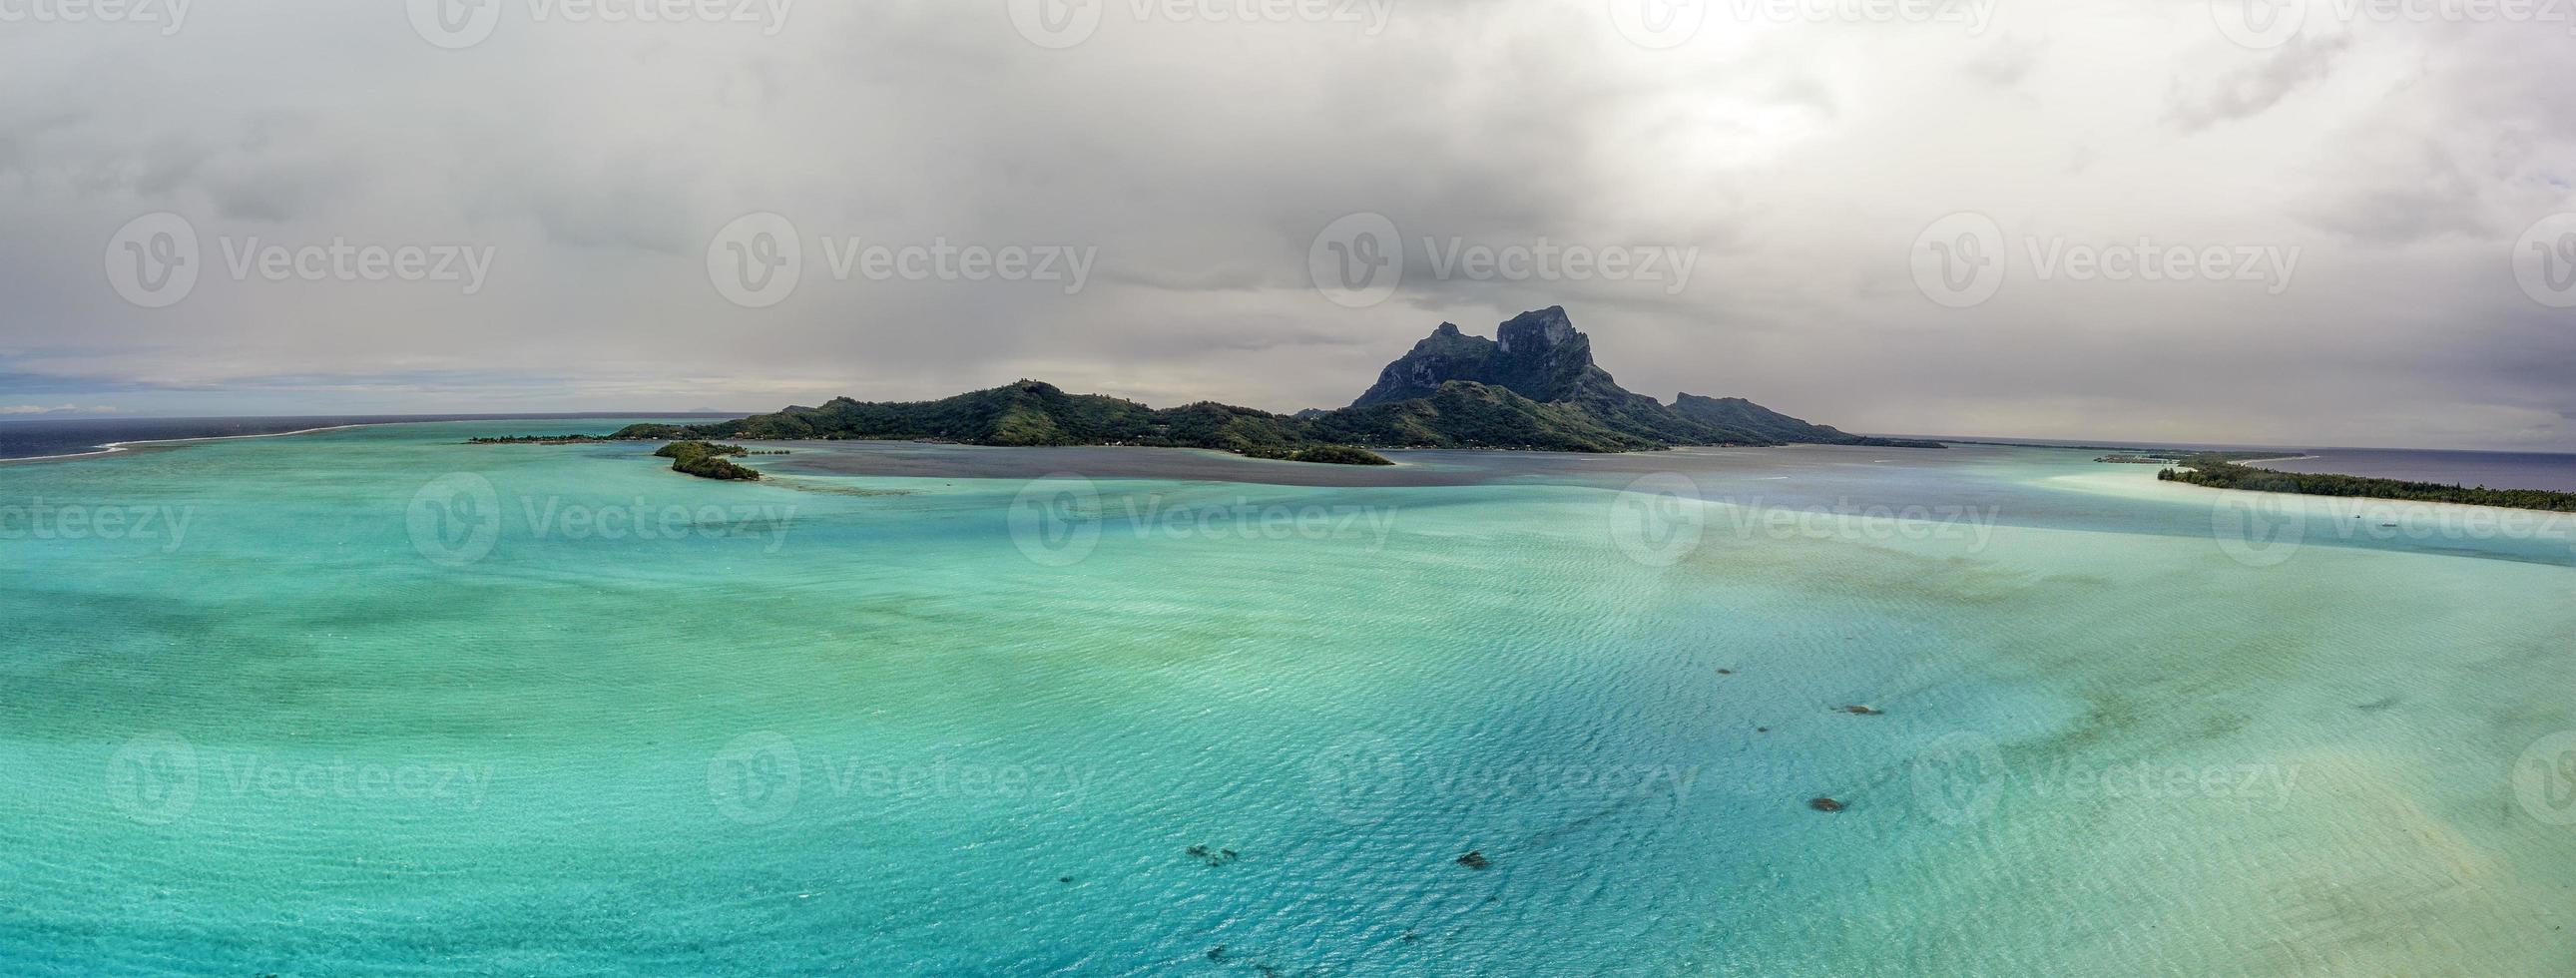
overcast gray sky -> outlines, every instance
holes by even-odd
[[[1163,404],[1214,398],[1277,411],[1344,404],[1441,320],[1483,333],[1518,310],[1564,304],[1624,385],[1651,394],[1738,395],[1851,430],[2079,438],[2576,449],[2576,309],[2576,194],[2575,4],[2544,2],[2520,19],[2466,0],[2416,19],[2182,0],[1915,3],[1869,0],[1212,0],[1142,5],[1126,0],[828,3],[509,0],[147,0],[110,14],[47,0],[0,0],[0,410],[16,415],[737,409],[942,395],[1026,377]]]

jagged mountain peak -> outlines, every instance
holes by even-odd
[[[1593,364],[1589,338],[1574,327],[1564,308],[1559,306],[1520,314],[1498,326],[1495,340],[1466,334],[1453,323],[1444,322],[1406,354],[1383,369],[1376,383],[1351,406],[1360,407],[1428,396],[1450,381],[1466,381],[1502,387],[1543,403],[1564,399],[1586,388],[1610,384],[1610,377]]]
[[[1524,313],[1500,325],[1497,332],[1497,342],[1501,351],[1507,353],[1525,353],[1553,348],[1580,340],[1588,345],[1588,338],[1574,328],[1568,315],[1561,305]]]

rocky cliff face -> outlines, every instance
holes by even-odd
[[[1464,334],[1454,323],[1444,323],[1380,373],[1376,383],[1346,410],[1398,405],[1442,397],[1445,384],[1462,383],[1499,388],[1540,405],[1572,412],[1565,424],[1597,428],[1611,436],[1669,445],[1814,443],[1936,447],[1927,443],[1903,443],[1861,438],[1775,412],[1739,398],[1712,399],[1683,394],[1671,406],[1623,388],[1593,360],[1591,338],[1575,328],[1562,306],[1524,313],[1500,325],[1493,340]]]
[[[1444,323],[1409,352],[1382,370],[1377,382],[1351,406],[1362,407],[1430,396],[1446,381],[1466,381],[1502,387],[1539,402],[1569,400],[1587,389],[1617,386],[1593,361],[1589,337],[1574,328],[1562,306],[1522,314],[1500,326],[1494,339],[1464,335],[1454,323]]]
[[[1489,375],[1488,367],[1498,348],[1494,340],[1464,335],[1455,324],[1443,322],[1430,336],[1417,343],[1407,354],[1383,368],[1375,384],[1350,406],[1362,407],[1426,397],[1436,392],[1440,385],[1451,380],[1472,380],[1483,383]]]

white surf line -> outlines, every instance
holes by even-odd
[[[107,443],[98,446],[98,450],[79,453],[0,459],[0,464],[97,457],[124,452],[129,445],[179,444],[195,442],[271,438],[350,429],[369,426],[409,422],[372,422],[320,427],[283,432],[242,435],[123,441]]]

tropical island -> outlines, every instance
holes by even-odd
[[[2203,453],[2180,458],[2180,467],[2160,470],[2158,479],[2216,488],[2312,495],[2446,503],[2559,512],[2576,511],[2576,493],[2541,490],[2497,489],[2334,474],[2289,473],[2239,464],[2222,453]]]
[[[606,437],[615,440],[919,440],[994,446],[1103,445],[1210,449],[1252,457],[1329,464],[1392,465],[1370,449],[1498,449],[1598,453],[1660,450],[1686,446],[1766,446],[1816,444],[1939,449],[1940,443],[1857,436],[1775,412],[1746,400],[1679,394],[1670,405],[1626,390],[1592,360],[1590,338],[1573,327],[1563,307],[1551,307],[1501,323],[1494,339],[1470,336],[1447,322],[1382,371],[1376,383],[1347,407],[1282,415],[1209,401],[1165,410],[1105,395],[1072,394],[1035,379],[926,402],[863,402],[843,396],[817,407],[792,406],[776,413],[705,424],[638,424]]]
[[[467,440],[466,444],[477,445],[563,445],[622,441],[627,440],[609,436],[587,435],[542,435],[530,436],[474,437]]]
[[[695,441],[680,441],[666,445],[654,453],[658,457],[673,458],[672,470],[701,478],[732,481],[758,481],[763,477],[758,471],[729,462],[724,456],[741,456],[752,454],[742,446]]]

